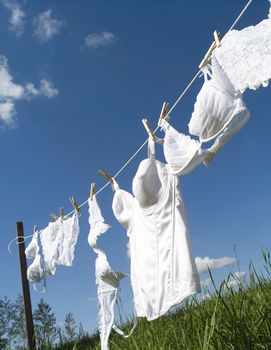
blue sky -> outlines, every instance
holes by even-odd
[[[70,0],[48,1],[34,0],[22,1],[0,0],[0,63],[1,67],[0,94],[0,154],[1,158],[0,183],[0,266],[1,272],[0,297],[7,296],[14,299],[21,290],[16,244],[13,248],[13,257],[8,254],[7,245],[15,236],[15,221],[23,221],[26,235],[31,234],[35,223],[40,228],[45,227],[50,219],[49,214],[63,206],[67,213],[72,209],[68,199],[72,194],[80,204],[87,199],[91,182],[95,182],[99,189],[106,181],[96,173],[100,167],[113,175],[147,137],[140,119],[147,117],[155,125],[164,100],[172,104],[196,72],[199,63],[211,43],[214,29],[225,33],[245,5],[245,1],[227,0],[186,1],[162,0],[96,1]],[[269,160],[270,144],[270,87],[244,93],[245,101],[251,112],[251,119],[245,127],[217,156],[209,168],[202,166],[180,179],[188,216],[194,256],[215,258],[234,257],[234,245],[236,245],[241,271],[246,271],[251,258],[258,269],[262,268],[261,247],[269,248],[271,241],[270,188],[271,168]],[[87,244],[88,226],[87,207],[82,208],[80,237],[76,249],[73,268],[59,268],[54,277],[48,278],[46,295],[32,292],[33,305],[42,297],[53,307],[59,323],[70,310],[88,331],[97,328],[97,313],[94,268],[95,255]],[[109,186],[98,198],[106,221],[113,227],[99,242],[106,251],[113,268],[129,273],[129,261],[126,251],[127,238],[125,232],[117,223],[112,214],[111,206],[113,194]],[[171,122],[180,131],[187,132],[187,126],[202,79],[198,80],[171,115]],[[269,4],[268,0],[255,0],[238,25],[238,30],[267,18]],[[131,192],[131,182],[139,163],[148,154],[145,148],[118,178],[121,187]],[[132,311],[130,283],[127,278],[122,287],[122,302],[128,313]],[[212,271],[217,281],[226,277],[230,267]],[[238,271],[236,265],[231,267],[232,272]],[[163,161],[161,150],[157,156]],[[209,277],[203,274],[202,280]]]

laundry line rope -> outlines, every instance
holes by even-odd
[[[201,70],[200,68],[187,86],[186,87],[179,96],[175,102],[165,116],[165,118],[167,118],[175,108],[196,80],[200,75],[201,74]],[[140,152],[145,146],[148,142],[148,139],[144,141],[144,142],[128,160],[117,172],[113,177],[113,179],[117,178],[123,171],[132,161]],[[232,30],[240,20],[249,7],[253,1],[254,0],[249,0],[248,2],[234,22],[226,34]],[[110,185],[110,182],[108,182],[98,190],[95,195],[96,196],[102,192],[106,187]],[[80,208],[87,204],[88,202],[88,198],[87,200],[78,206]],[[72,211],[65,216],[65,217],[69,217],[71,215],[76,211],[72,209]],[[157,126],[155,130],[153,131],[154,135],[158,130],[161,127]]]
[[[181,94],[167,113],[164,118],[167,118],[177,105],[182,98],[190,88],[199,76],[201,72],[201,70],[199,70]],[[132,161],[140,152],[146,145],[148,143],[148,139],[147,138],[144,142],[128,160],[117,172],[112,178],[114,179],[118,177],[123,171]],[[98,190],[95,194],[95,196],[96,196],[103,191],[106,187],[110,185],[110,182],[108,182]],[[78,204],[79,209],[88,203],[88,198],[87,200],[79,205]],[[65,218],[69,217],[71,215],[76,211],[72,210],[71,212],[66,215],[65,214]],[[153,133],[155,134],[161,126],[157,126],[154,130]]]
[[[188,91],[193,84],[200,75],[201,73],[201,69],[198,70],[198,71],[186,87],[179,96],[167,113],[164,118],[167,118],[175,108],[177,105]],[[132,161],[140,152],[146,145],[148,143],[148,139],[144,141],[144,142],[126,162],[116,173],[113,177],[113,179],[117,178]],[[236,25],[238,23],[253,1],[254,0],[249,0],[232,25],[226,34],[228,34]],[[108,182],[98,190],[95,194],[95,196],[96,196],[101,193],[104,189],[110,185],[110,182]],[[82,208],[84,206],[88,203],[88,199],[82,203],[78,206],[78,208]],[[11,244],[15,241],[17,241],[17,237],[9,243],[8,248],[8,249],[11,255],[11,249],[10,251]],[[65,218],[67,218],[75,212],[75,210],[73,210],[66,215],[65,214]],[[157,126],[153,132],[155,134],[161,126]],[[26,239],[31,237],[34,235],[30,235],[25,237],[23,238]]]

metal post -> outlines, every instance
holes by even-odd
[[[24,236],[23,223],[21,222],[17,222],[16,225],[17,234],[17,238],[19,250],[19,255],[21,275],[22,288],[23,294],[25,314],[27,332],[28,340],[28,344],[29,350],[35,350],[35,339],[33,319],[32,313],[31,300],[28,280],[27,277],[27,266],[25,252]]]

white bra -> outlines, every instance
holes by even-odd
[[[192,116],[189,122],[189,131],[191,135],[198,136],[201,142],[208,142],[217,138],[227,127],[235,119],[246,119],[249,113],[242,98],[241,93],[237,92],[229,79],[215,58],[213,58],[211,66],[212,72],[208,71],[208,68],[205,68],[205,81],[197,97]],[[211,75],[211,80],[207,78],[208,74]]]

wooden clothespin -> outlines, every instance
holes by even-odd
[[[90,199],[92,202],[93,199],[94,194],[95,196],[96,191],[96,187],[95,183],[91,183],[90,190]]]
[[[102,169],[98,170],[98,173],[107,179],[107,181],[108,181],[112,184],[114,183],[113,179],[114,178],[102,170],[100,170]]]
[[[200,70],[201,69],[206,66],[209,62],[213,52],[217,47],[221,46],[221,42],[222,36],[221,38],[221,33],[220,33],[216,31],[215,30],[214,35],[215,40],[212,44],[206,54],[204,58],[201,62],[199,66]]]
[[[56,215],[57,214],[52,213],[51,212],[50,217],[56,221],[60,218]]]
[[[221,33],[218,33],[216,30],[214,33],[214,37],[216,45],[217,48],[221,46]]]
[[[155,136],[152,128],[150,123],[149,122],[145,117],[143,120],[142,118],[142,122],[149,136],[152,140],[153,141],[155,141]]]
[[[38,226],[36,225],[34,225],[34,233],[38,231]]]
[[[64,208],[61,207],[59,210],[60,210],[60,216],[62,223],[65,218]]]
[[[71,198],[70,196],[70,201],[73,207],[78,214],[80,211],[80,209],[73,195]]]
[[[164,101],[161,111],[160,116],[158,122],[158,126],[162,125],[162,121],[166,119],[168,116],[169,107],[169,103],[165,102]]]

